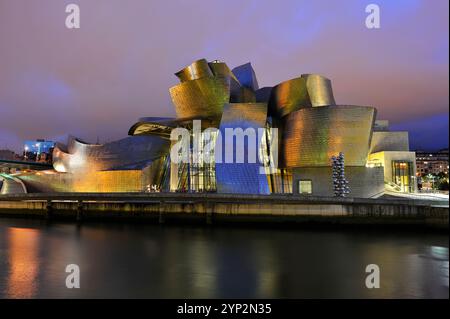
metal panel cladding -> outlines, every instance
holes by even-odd
[[[192,64],[174,74],[180,79],[181,82],[189,81],[202,78],[205,77],[212,77],[213,75],[208,63],[205,59],[201,59],[192,63]]]
[[[230,77],[205,77],[199,79],[183,82],[171,88],[170,89],[170,94],[176,109],[177,118],[185,118],[211,116],[221,116],[224,104],[229,102],[230,96]]]
[[[273,88],[269,107],[272,114],[282,117],[301,108],[316,107],[331,105],[335,105],[335,101],[333,95],[332,88],[330,80],[322,76],[314,74],[305,74],[300,77],[283,82]]]
[[[123,169],[141,169],[154,160],[168,154],[170,143],[166,140],[157,136],[132,136],[116,141],[104,144],[87,144],[75,138],[71,137],[68,144],[67,153],[62,147],[58,146],[54,149],[53,155],[54,160],[53,165],[56,171],[61,172],[69,172],[73,173]]]
[[[301,76],[306,79],[306,86],[310,101],[312,107],[317,107],[331,105],[336,105],[333,93],[331,81],[325,77],[315,74],[305,74]]]
[[[236,163],[236,160],[231,163],[225,163],[225,149],[230,145],[225,143],[225,129],[228,128],[245,130],[248,128],[254,129],[257,135],[258,128],[265,128],[267,116],[267,103],[233,103],[225,105],[220,128],[221,137],[222,143],[216,145],[216,170],[217,192],[221,193],[256,194],[269,194],[270,192],[267,178],[265,174],[261,174],[260,169],[262,165],[258,159],[258,155],[256,155],[256,163],[249,163],[247,155],[249,150],[255,150],[255,147],[259,147],[259,141],[256,134],[256,144],[251,145],[245,137],[244,150],[246,153],[244,163]],[[236,154],[236,141],[235,139],[232,147],[235,158]],[[221,147],[222,152],[217,151],[217,147]],[[217,155],[221,153],[220,158]]]
[[[301,109],[291,113],[285,117],[282,152],[286,167],[290,168],[301,167],[330,166],[330,158],[342,151],[345,155],[345,164],[348,166],[364,166],[367,159],[376,111],[375,108],[358,106],[325,106],[327,107],[309,108]]]

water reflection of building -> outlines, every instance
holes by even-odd
[[[57,145],[53,151],[55,171],[21,175],[22,180],[34,190],[59,191],[99,191],[103,192],[140,191],[204,192],[267,194],[278,193],[331,196],[333,192],[331,157],[342,151],[345,155],[345,173],[354,197],[374,197],[383,194],[385,186],[406,192],[415,191],[415,154],[409,151],[407,132],[389,132],[387,121],[376,121],[376,108],[363,106],[338,105],[334,98],[331,81],[323,76],[312,74],[305,74],[272,87],[259,88],[255,73],[250,63],[237,67],[231,71],[225,63],[218,61],[208,62],[202,58],[176,73],[180,82],[169,90],[177,114],[177,118],[142,118],[129,129],[129,138],[101,145],[85,143],[72,137],[66,145]],[[217,135],[228,129],[266,128],[269,133],[278,130],[278,136],[267,134],[258,141],[262,156],[255,164],[247,160],[240,164],[217,162],[217,152],[222,145],[210,148],[214,161],[198,164],[188,161],[175,164],[170,157],[170,132],[177,127],[189,128],[191,135],[200,134],[201,141],[216,143]],[[216,128],[219,133],[209,135],[210,140],[205,140],[205,132],[193,132],[193,120],[201,120],[201,129]],[[279,153],[271,152],[274,144],[279,145]],[[268,167],[274,162],[279,163],[276,169]],[[196,151],[196,156],[206,156],[200,151]]]
[[[32,298],[35,294],[37,290],[37,282],[36,277],[38,276],[39,268],[39,260],[38,260],[40,232],[37,230],[25,228],[14,228],[12,227],[8,229],[8,234],[7,239],[9,243],[9,255],[8,262],[10,269],[7,280],[6,295],[9,298]]]

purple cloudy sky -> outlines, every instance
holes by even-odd
[[[173,73],[199,58],[220,59],[232,67],[251,61],[256,71],[261,86],[269,86],[304,73],[320,73],[332,79],[338,104],[372,105],[378,108],[380,118],[390,120],[394,128],[411,131],[411,148],[435,149],[448,146],[449,80],[449,30],[448,0],[282,0],[278,1],[248,0],[70,0],[0,0],[0,148],[9,147],[19,151],[23,140],[37,138],[60,139],[69,133],[94,142],[99,136],[101,143],[126,136],[128,129],[140,116],[175,116],[167,89],[178,82]],[[376,2],[381,8],[381,30],[370,30],[365,27],[365,6]],[[81,30],[65,29],[65,5],[75,3],[81,7]]]

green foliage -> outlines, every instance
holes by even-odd
[[[449,190],[449,175],[443,172],[441,172],[437,174],[423,174],[421,178],[423,182],[429,182],[433,184],[433,189],[444,190]]]

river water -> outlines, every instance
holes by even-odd
[[[0,298],[290,298],[449,298],[449,271],[448,234],[441,234],[393,230],[385,231],[277,229],[260,228],[117,224],[74,224],[33,220],[0,218]],[[80,272],[80,289],[67,289],[65,267],[70,264],[78,265]],[[366,287],[366,267],[370,264],[377,264],[380,270],[380,288],[370,289]]]

